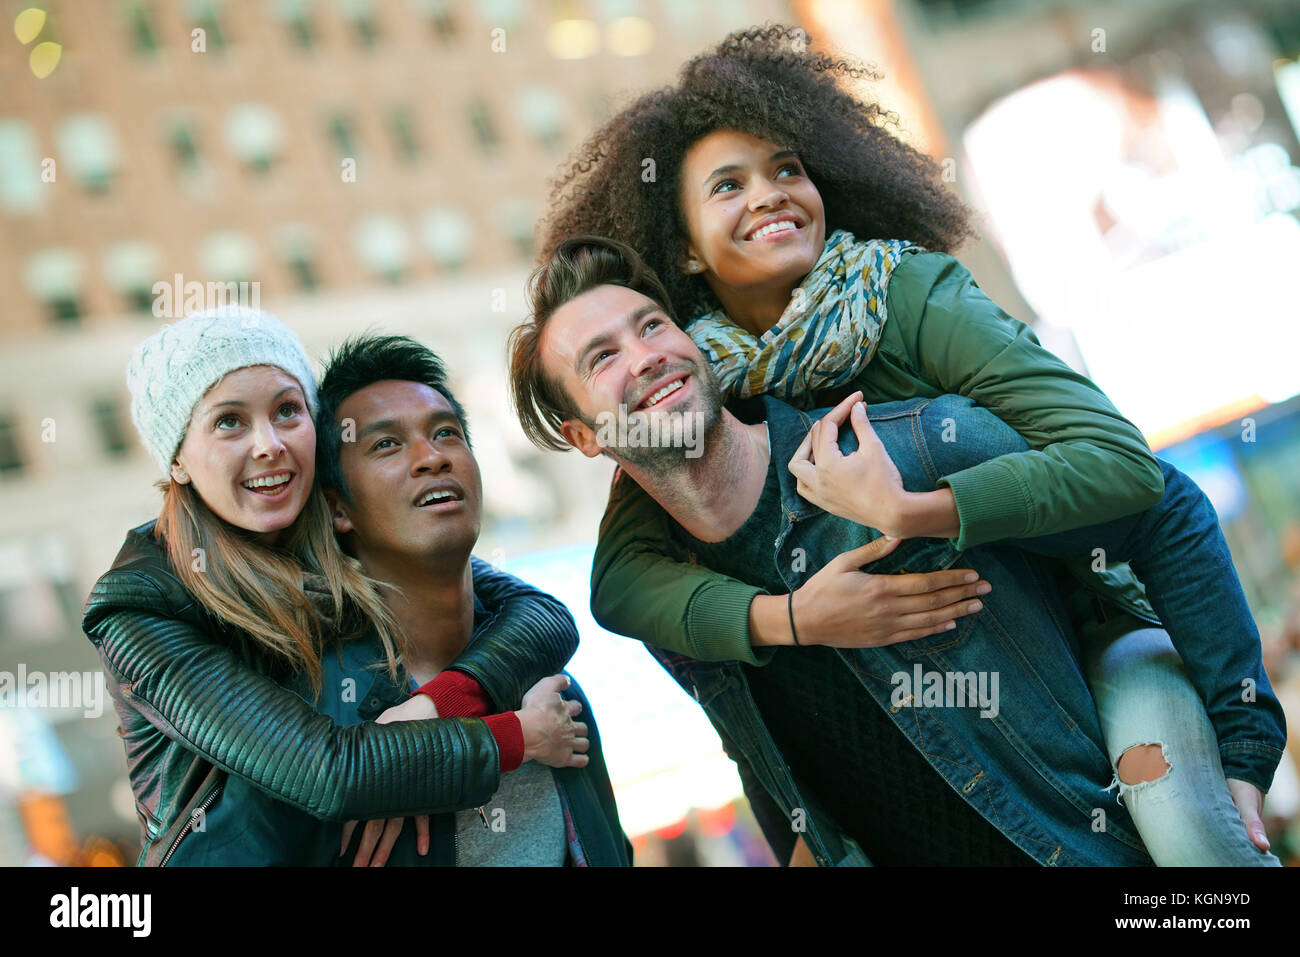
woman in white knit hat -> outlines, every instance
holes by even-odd
[[[251,635],[267,652],[309,675],[318,690],[321,612],[338,621],[350,604],[376,625],[392,667],[400,654],[400,639],[387,608],[369,581],[343,556],[335,541],[324,496],[314,485],[316,382],[311,364],[295,333],[269,314],[234,308],[195,315],[161,330],[137,346],[127,371],[132,417],[143,442],[166,477],[160,484],[164,502],[154,533],[184,586],[211,614]],[[313,602],[303,584],[304,570],[323,578],[329,602]]]
[[[394,687],[401,687],[402,635],[377,587],[337,545],[324,495],[314,484],[316,381],[310,361],[294,332],[265,312],[233,308],[198,314],[163,328],[137,347],[127,370],[133,422],[163,475],[160,518],[130,532],[113,568],[98,581],[88,601],[82,627],[101,655],[119,716],[142,835],[141,864],[320,863],[327,832],[312,820],[378,819],[472,806],[467,797],[496,787],[499,724],[450,718],[487,711],[453,704],[465,699],[463,682],[442,697],[427,685],[441,719],[408,722],[402,705],[390,707],[372,723],[344,728],[311,707],[322,693],[322,659],[327,650],[373,632]],[[475,593],[500,609],[499,619],[540,623],[484,634],[474,645],[476,671],[488,675],[494,655],[507,643],[513,661],[524,655],[537,668],[533,681],[559,671],[578,643],[571,616],[555,599],[475,561]],[[559,723],[522,709],[519,729],[535,736]],[[356,860],[368,861],[380,830],[368,827]],[[427,821],[418,817],[420,854],[428,851]],[[397,835],[390,826],[375,860],[385,857]],[[222,834],[194,841],[217,818]],[[336,855],[339,831],[330,832]]]

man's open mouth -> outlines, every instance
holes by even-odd
[[[678,391],[685,386],[685,375],[666,383],[636,406],[636,410],[648,410]]]
[[[435,505],[453,501],[463,501],[463,494],[457,490],[449,488],[438,488],[426,491],[415,502],[415,507],[424,507],[430,505]]]

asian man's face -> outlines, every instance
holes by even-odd
[[[482,492],[480,470],[466,439],[463,426],[448,400],[438,391],[418,382],[389,380],[371,384],[347,397],[338,408],[336,426],[351,419],[356,439],[341,446],[340,465],[352,501],[336,491],[329,493],[336,531],[346,536],[354,553],[374,575],[388,563],[445,558],[457,562],[469,554],[477,540],[481,526]]]

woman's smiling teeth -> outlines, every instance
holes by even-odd
[[[794,222],[789,220],[782,220],[763,227],[755,232],[749,239],[754,240],[759,239],[771,234],[779,232],[792,231],[798,228]]]
[[[682,380],[676,380],[660,389],[643,402],[641,408],[648,408],[653,406],[666,397],[682,387]]]
[[[245,488],[254,491],[262,490],[267,491],[276,491],[282,486],[289,482],[293,477],[291,473],[283,473],[278,475],[256,478],[242,483]]]

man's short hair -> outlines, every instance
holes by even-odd
[[[666,290],[656,275],[631,247],[619,241],[601,237],[582,235],[563,240],[530,277],[528,287],[530,318],[512,331],[509,340],[511,399],[525,435],[540,448],[561,451],[571,448],[560,433],[560,423],[579,416],[579,410],[563,388],[544,373],[540,345],[545,326],[555,311],[572,300],[601,285],[618,285],[634,290],[652,300],[676,323]]]
[[[441,394],[455,412],[468,445],[470,438],[465,412],[447,385],[447,372],[441,359],[431,350],[408,337],[366,334],[347,339],[330,353],[318,391],[319,414],[317,424],[317,478],[323,488],[338,490],[349,501],[353,501],[341,469],[342,427],[336,421],[339,408],[353,394],[377,382],[390,380],[415,382],[425,385]]]

